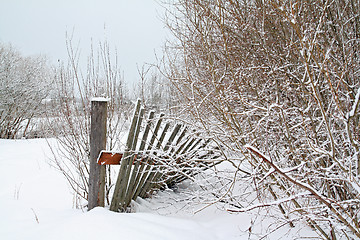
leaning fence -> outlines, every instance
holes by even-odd
[[[171,186],[187,179],[193,179],[198,173],[219,164],[221,153],[211,140],[201,137],[201,135],[193,129],[191,129],[180,121],[166,119],[163,113],[156,115],[154,111],[150,111],[147,118],[145,119],[145,109],[141,107],[141,100],[137,101],[124,152],[109,152],[105,150],[104,138],[106,139],[100,131],[106,131],[106,121],[103,117],[95,116],[98,114],[106,115],[106,101],[99,101],[96,99],[92,104],[92,122],[91,126],[94,126],[91,131],[91,156],[89,190],[89,210],[95,207],[104,205],[104,195],[105,165],[110,164],[119,164],[120,166],[110,206],[110,211],[118,211],[125,212],[128,210],[132,200],[136,200],[139,197],[144,198],[149,196],[155,191],[162,188]]]

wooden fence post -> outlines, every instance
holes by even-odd
[[[93,98],[91,102],[91,119],[90,142],[90,165],[89,184],[88,207],[88,211],[98,206],[104,206],[105,190],[105,166],[101,166],[97,164],[97,159],[101,150],[106,150],[107,114],[107,104],[108,100],[103,98]]]

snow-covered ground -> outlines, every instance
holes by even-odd
[[[182,201],[177,201],[176,192],[160,192],[155,198],[148,200],[140,199],[136,205],[136,213],[114,213],[105,208],[96,208],[89,212],[73,208],[73,197],[67,184],[61,173],[50,166],[49,161],[51,154],[45,139],[36,139],[32,140],[0,140],[0,239],[5,240],[28,239],[44,240],[55,239],[77,240],[84,239],[88,240],[133,239],[159,240],[164,239],[194,239],[198,240],[227,239],[259,239],[258,233],[265,234],[271,220],[262,219],[260,222],[258,215],[252,213],[230,214],[220,210],[214,205],[196,214],[193,212],[201,206],[190,206]],[[267,237],[267,239],[293,239],[299,235],[303,237],[316,236],[305,226],[301,226],[291,229],[285,226]],[[252,226],[252,233],[248,231]]]

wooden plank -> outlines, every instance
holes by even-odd
[[[149,161],[147,165],[146,164],[146,168],[142,175],[140,179],[139,186],[136,190],[136,191],[133,197],[134,201],[137,197],[138,196],[142,196],[142,191],[144,188],[148,180],[151,175],[152,170],[151,172],[153,161],[150,159],[146,159]],[[150,141],[147,148],[147,152],[144,154],[146,155],[152,150],[153,146],[154,143],[157,138],[158,133],[161,126],[162,120],[163,122],[164,113],[161,113],[156,124]]]
[[[169,126],[170,128],[170,124],[171,123],[167,122],[164,127],[163,130],[163,131],[160,137],[156,146],[155,150],[159,150],[160,149],[162,144],[167,132],[168,132]],[[155,153],[156,155],[156,152]]]
[[[169,138],[167,143],[164,148],[164,152],[165,152],[170,148],[173,141],[180,130],[180,129],[182,126],[181,124],[177,124],[174,128],[170,137]]]
[[[129,198],[131,201],[131,197],[130,197],[132,189],[136,184],[137,183],[132,180],[136,173],[135,168],[137,165],[133,166],[135,167],[130,166],[134,164],[135,156],[135,152],[138,141],[138,137],[140,132],[141,125],[143,118],[145,110],[141,108],[138,118],[137,124],[135,130],[135,132],[131,149],[132,153],[131,153],[129,165],[125,177],[124,186],[120,195],[120,207],[124,209],[124,210],[128,207],[130,203]]]
[[[143,197],[144,196],[145,196],[147,192],[151,189],[154,184],[151,183],[155,180],[156,181],[161,175],[159,172],[151,171],[141,191],[140,192],[139,196]],[[157,154],[157,150],[159,150],[161,148],[163,141],[170,126],[170,123],[166,123],[164,127],[161,135],[155,148],[155,152],[152,154],[156,156]]]
[[[162,171],[167,167],[164,165],[168,165],[173,159],[170,155],[173,149],[173,147],[170,148],[176,136],[179,132],[182,126],[181,124],[176,124],[163,150],[164,155],[160,157],[164,160],[160,164],[160,165],[156,167],[158,171],[157,172],[153,171],[154,172],[154,176],[152,177],[151,182],[148,186],[146,192],[154,188],[161,188],[166,182],[165,183],[165,178],[167,178],[167,174],[171,174],[170,172],[166,174]],[[184,137],[182,136],[181,135],[186,133],[186,129],[181,133],[179,137],[180,138]],[[182,139],[178,139],[177,143],[178,142]],[[166,152],[170,149],[168,153]]]
[[[117,212],[119,210],[120,206],[120,201],[122,192],[125,187],[127,183],[125,177],[130,160],[130,157],[133,144],[133,140],[136,129],[136,127],[140,110],[141,102],[142,101],[138,100],[136,106],[133,117],[131,125],[129,130],[129,134],[127,139],[125,151],[123,157],[123,159],[120,164],[120,168],[115,186],[114,192],[110,207],[110,210],[113,211]]]
[[[95,100],[91,102],[91,118],[90,141],[90,165],[89,184],[88,207],[88,211],[98,206],[104,206],[105,190],[105,166],[101,166],[97,164],[97,160],[100,152],[106,148],[106,135],[107,113],[107,101],[97,101]]]
[[[129,190],[125,200],[125,205],[129,205],[130,204],[132,199],[136,200],[135,194],[137,188],[142,187],[140,184],[140,179],[143,174],[144,166],[147,164],[140,164],[141,162],[140,161],[136,161],[130,181],[134,183]],[[146,126],[142,137],[140,146],[138,152],[141,154],[145,148],[147,139],[149,134],[152,123],[155,113],[155,111],[151,111],[147,120]],[[145,160],[146,162],[146,158],[141,161]]]

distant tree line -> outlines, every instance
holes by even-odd
[[[25,56],[10,44],[0,43],[0,138],[12,139],[17,138],[30,138],[55,136],[62,133],[55,131],[54,121],[58,117],[66,115],[65,110],[74,111],[76,107],[87,109],[91,96],[105,96],[111,98],[112,103],[111,108],[116,108],[120,111],[122,105],[128,104],[136,98],[140,98],[149,106],[160,109],[166,109],[168,102],[169,93],[168,88],[160,74],[155,72],[153,67],[142,66],[143,70],[139,71],[139,82],[134,84],[133,93],[130,93],[125,83],[120,70],[120,66],[114,66],[117,62],[111,62],[110,56],[116,53],[110,53],[109,46],[105,43],[98,46],[97,53],[92,52],[88,59],[86,69],[80,67],[79,56],[79,49],[72,49],[67,42],[69,57],[68,61],[60,63],[56,66],[45,56],[41,55],[33,56]],[[65,124],[57,120],[57,124]],[[79,115],[78,111],[71,114]],[[111,67],[117,67],[116,71]],[[105,63],[110,64],[105,67]]]

